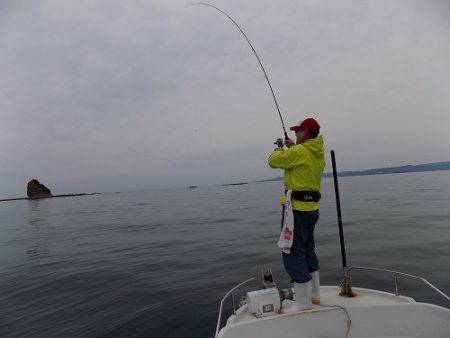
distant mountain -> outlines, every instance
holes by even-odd
[[[400,166],[396,167],[388,167],[371,169],[356,171],[347,171],[339,172],[338,175],[339,177],[358,176],[375,175],[388,174],[401,173],[416,172],[433,171],[446,170],[450,170],[450,161],[445,162],[439,162],[423,164],[413,165]],[[278,177],[274,178],[256,181],[259,182],[263,182],[278,181],[283,180],[283,177]],[[332,173],[328,172],[323,174],[323,177],[332,177]]]

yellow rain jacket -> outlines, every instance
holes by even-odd
[[[325,163],[323,140],[322,136],[320,135],[314,139],[310,139],[300,144],[297,144],[284,151],[275,151],[269,156],[268,163],[271,168],[285,170],[284,177],[284,183],[286,190],[303,191],[311,191],[320,192],[321,180],[326,162]],[[319,209],[319,202],[306,202],[292,199],[292,209],[302,211],[313,211]],[[285,193],[281,198],[281,203],[285,204]]]

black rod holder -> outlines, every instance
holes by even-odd
[[[335,154],[334,150],[331,150],[331,155],[333,175],[335,192],[336,204],[338,222],[340,242],[340,245],[342,261],[344,277],[341,283],[341,290],[340,295],[342,296],[353,297],[354,295],[351,289],[349,282],[349,278],[347,270],[347,262],[344,236],[341,211],[340,198],[338,182],[338,177],[337,173],[336,164]]]

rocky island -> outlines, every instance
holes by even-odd
[[[89,195],[98,195],[101,193],[85,193],[67,194],[53,195],[50,189],[36,179],[33,179],[28,182],[27,187],[27,197],[12,198],[4,199],[0,199],[0,201],[28,200],[33,200],[46,198],[67,197],[71,197]]]
[[[53,197],[51,192],[49,188],[42,184],[36,179],[33,179],[27,183],[27,195],[29,199],[33,199],[46,198]]]

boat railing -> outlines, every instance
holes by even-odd
[[[435,291],[443,297],[448,301],[450,301],[450,297],[423,277],[418,276],[397,271],[388,269],[369,267],[355,266],[351,266],[346,268],[348,276],[351,277],[350,272],[356,270],[363,271],[388,273],[393,275],[395,291],[395,295],[398,296],[400,295],[399,290],[399,277],[405,277],[422,281],[426,285]],[[238,284],[228,291],[221,300],[219,309],[219,313],[218,318],[215,335],[215,338],[217,338],[221,327],[222,319],[222,314],[225,301],[231,296],[232,303],[233,309],[233,314],[236,314],[236,306],[234,296],[234,292],[241,287],[246,284],[256,279],[254,278],[250,278]]]
[[[394,279],[395,295],[399,297],[399,283],[398,281],[399,277],[405,277],[419,280],[435,291],[443,297],[448,301],[450,301],[450,297],[431,283],[429,281],[422,277],[401,272],[387,269],[370,267],[354,266],[346,267],[349,277],[352,270],[374,271],[379,272],[390,273]]]
[[[217,338],[219,333],[221,324],[222,318],[223,307],[226,299],[231,295],[232,302],[233,308],[233,314],[237,313],[236,312],[236,309],[234,297],[234,293],[237,289],[251,281],[255,280],[255,278],[251,278],[240,283],[228,291],[221,300],[219,309],[219,313],[218,320],[216,328],[215,337]]]

